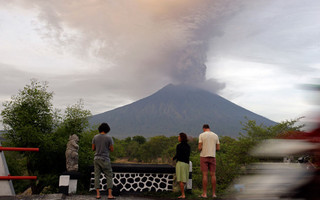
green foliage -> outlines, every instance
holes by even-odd
[[[266,126],[262,124],[261,125],[257,125],[255,121],[251,120],[247,120],[247,122],[246,123],[242,123],[244,132],[246,133],[240,133],[240,139],[249,139],[254,143],[259,142],[266,139],[274,138],[290,131],[297,131],[301,129],[305,125],[294,125],[302,118],[297,118],[299,119],[292,120],[288,120],[277,124],[273,126]]]
[[[91,174],[90,173],[90,167],[93,166],[94,151],[92,149],[92,140],[94,136],[95,135],[96,135],[98,131],[96,130],[86,130],[88,131],[83,131],[83,132],[80,137],[79,144],[78,142],[79,148],[78,154],[79,156],[79,163],[78,161],[79,171],[82,176],[81,176],[79,181],[78,182],[78,190],[87,191],[89,190],[89,182]]]
[[[192,163],[192,178],[193,188],[201,188],[202,182],[202,173],[200,169],[200,159],[198,150],[195,150],[191,152],[190,156],[190,160]]]
[[[140,145],[144,144],[146,142],[146,138],[142,136],[135,136],[131,139],[134,141],[135,141]]]
[[[8,166],[9,166],[9,171],[11,175],[20,176],[27,175],[27,168],[26,157],[24,157],[21,153],[12,151],[4,151],[5,158]],[[15,188],[16,193],[22,192],[29,186],[30,182],[27,180],[22,180],[24,181],[18,180],[13,180],[14,190]],[[2,145],[6,145],[6,143],[5,143]]]
[[[48,190],[57,190],[58,186],[58,176],[66,170],[65,161],[65,151],[69,136],[75,130],[81,137],[84,129],[88,126],[88,121],[87,116],[91,113],[83,109],[83,105],[81,101],[77,104],[67,108],[65,117],[61,117],[58,111],[53,109],[52,100],[53,96],[53,92],[47,92],[48,86],[46,82],[42,83],[32,79],[30,84],[25,86],[23,90],[20,90],[16,96],[12,96],[11,100],[3,103],[4,108],[1,112],[2,119],[6,132],[4,136],[6,140],[5,146],[20,147],[37,147],[41,150],[38,152],[19,152],[20,157],[14,158],[15,154],[7,154],[9,170],[16,175],[30,175],[38,177],[37,181],[30,181],[31,189],[34,194],[40,193],[45,186],[53,186],[46,189]],[[24,188],[18,188],[19,191]],[[23,167],[21,163],[25,164]]]
[[[126,144],[127,144],[126,142],[113,137],[114,145],[114,149],[115,149],[113,153],[110,154],[110,158],[113,162],[116,158],[121,158],[126,157]]]
[[[17,96],[13,96],[11,101],[3,103],[4,108],[1,113],[3,119],[3,123],[6,130],[5,138],[7,139],[8,145],[18,147],[38,147],[42,150],[39,152],[23,152],[23,154],[26,158],[26,163],[29,176],[30,175],[37,175],[44,172],[42,170],[52,162],[48,157],[48,152],[50,141],[47,140],[56,124],[54,124],[54,115],[53,107],[51,102],[53,94],[52,92],[47,92],[47,83],[42,84],[34,80],[32,80],[30,85],[26,85],[23,90],[20,90]],[[34,181],[31,188],[35,193],[39,193],[43,186],[38,187]],[[39,178],[38,183],[42,182],[41,178]],[[43,165],[39,165],[39,163],[43,163]]]
[[[139,150],[139,153],[143,162],[148,162],[157,163],[162,162],[165,160],[170,160],[170,156],[173,157],[173,154],[169,155],[168,153],[173,151],[172,149],[168,151],[168,148],[172,147],[176,148],[175,147],[178,141],[176,136],[168,138],[164,136],[157,136],[150,138],[150,140],[143,144]],[[161,161],[158,159],[161,158]]]
[[[97,132],[96,130],[90,130],[86,132],[85,132],[81,135],[81,139],[79,141],[79,149],[78,153],[79,155],[79,170],[82,171],[86,171],[88,166],[92,165],[93,162],[94,152],[92,149],[92,140],[95,134],[96,136]]]
[[[71,135],[74,134],[78,135],[80,137],[83,132],[89,125],[88,117],[92,114],[91,113],[89,110],[85,110],[84,108],[84,104],[82,100],[79,100],[79,101],[77,104],[70,106],[67,107],[65,111],[65,116],[62,125],[65,126],[66,131]]]
[[[47,83],[42,84],[34,80],[32,80],[30,85],[26,85],[24,89],[19,91],[18,95],[12,96],[12,100],[4,103],[3,104],[4,109],[1,112],[5,129],[8,132],[4,135],[13,145],[18,146],[33,147],[37,146],[42,143],[43,138],[53,130],[54,124],[53,125],[54,114],[53,107],[51,102],[53,94],[52,92],[47,92]]]

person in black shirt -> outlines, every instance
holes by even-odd
[[[176,154],[173,158],[173,160],[177,160],[176,167],[176,174],[177,182],[179,182],[180,188],[182,195],[177,198],[181,199],[185,199],[184,184],[188,181],[189,177],[189,163],[190,151],[190,147],[188,143],[186,142],[188,141],[187,136],[185,133],[179,133],[179,135],[178,139],[180,143],[177,145],[176,150]]]

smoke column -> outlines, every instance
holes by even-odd
[[[102,61],[101,71],[114,76],[121,76],[125,79],[132,77],[138,77],[149,80],[161,79],[173,83],[179,84],[202,85],[209,83],[216,90],[222,89],[225,85],[212,80],[206,80],[206,68],[207,54],[210,44],[210,39],[218,35],[217,29],[235,10],[232,6],[234,2],[226,0],[179,0],[175,1],[169,0],[103,0],[89,1],[85,0],[67,1],[38,1],[18,2],[25,7],[35,9],[39,12],[38,16],[42,23],[37,25],[44,40],[54,40],[59,48],[70,50],[82,57],[93,57]]]

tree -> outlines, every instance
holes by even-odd
[[[65,126],[66,131],[69,132],[70,135],[75,134],[81,137],[81,135],[83,132],[89,125],[88,117],[92,114],[91,113],[89,110],[85,110],[83,100],[79,100],[75,105],[69,106],[66,108],[65,113],[64,121],[63,121],[62,125]]]
[[[135,141],[140,145],[144,144],[146,142],[146,138],[142,136],[134,136],[132,139],[132,141]]]
[[[41,150],[38,152],[19,152],[22,156],[22,160],[26,160],[27,175],[38,176],[37,181],[30,181],[32,192],[34,194],[40,193],[45,186],[52,186],[53,189],[58,187],[58,176],[66,170],[65,161],[65,151],[69,136],[74,133],[84,137],[84,131],[89,124],[87,119],[91,111],[84,110],[82,101],[81,100],[75,105],[67,107],[64,117],[61,117],[58,111],[54,109],[52,104],[53,92],[47,92],[48,84],[45,82],[40,82],[32,79],[30,84],[25,86],[23,90],[19,90],[18,94],[12,97],[10,101],[3,103],[4,108],[1,113],[5,130],[6,130],[5,137],[7,146],[22,147],[37,147]],[[26,175],[23,171],[18,175]],[[13,168],[15,172],[19,171],[15,168]],[[82,152],[79,153],[83,156]]]
[[[40,148],[40,152],[20,152],[26,156],[28,175],[39,175],[39,167],[40,165],[47,163],[40,159],[47,157],[51,157],[47,153],[48,143],[48,139],[54,128],[57,125],[55,119],[56,113],[53,109],[51,101],[53,96],[53,92],[47,92],[48,87],[46,82],[42,83],[32,79],[30,85],[26,85],[23,90],[19,90],[18,95],[12,97],[10,101],[3,103],[4,108],[1,113],[3,120],[4,127],[6,131],[5,137],[7,141],[8,145],[18,147],[36,147]],[[39,193],[43,186],[37,187],[36,181],[32,181],[32,189],[33,193]],[[41,178],[38,180],[41,186]]]
[[[25,86],[23,90],[20,90],[17,96],[12,96],[12,100],[7,102],[3,103],[4,108],[1,113],[3,120],[4,127],[6,131],[5,137],[10,141],[12,145],[16,146],[33,147],[38,147],[42,140],[44,136],[52,132],[55,125],[54,123],[55,113],[51,101],[53,96],[53,92],[47,92],[47,83],[40,83],[35,80],[31,80],[31,84]]]

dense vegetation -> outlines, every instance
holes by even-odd
[[[80,101],[74,105],[67,107],[64,114],[60,114],[60,111],[54,109],[51,102],[54,93],[47,91],[47,84],[32,80],[30,85],[28,85],[9,101],[3,104],[4,108],[1,112],[6,132],[5,137],[6,141],[2,146],[33,147],[40,147],[40,152],[5,152],[7,161],[11,175],[34,175],[38,176],[38,181],[15,181],[14,186],[17,193],[22,192],[31,185],[33,194],[40,193],[58,192],[58,176],[66,170],[65,163],[65,151],[69,136],[76,133],[80,138],[79,145],[79,170],[83,175],[78,187],[79,191],[88,191],[90,175],[88,169],[92,164],[94,152],[91,149],[91,142],[94,135],[98,133],[96,127],[89,127],[88,118],[90,112],[84,109],[83,103]],[[233,180],[241,174],[246,165],[259,160],[249,155],[250,149],[264,139],[272,138],[291,130],[299,130],[302,126],[295,126],[296,120],[287,121],[271,126],[266,126],[247,119],[242,125],[244,130],[239,134],[238,138],[233,138],[225,136],[220,136],[221,150],[217,154],[217,185],[219,194],[223,193]],[[178,140],[178,135],[169,137],[163,136],[156,136],[149,138],[141,136],[128,137],[124,139],[120,139],[114,138],[115,146],[115,150],[111,155],[112,162],[162,163],[174,165],[172,160]],[[198,138],[190,138],[189,143],[192,150],[190,159],[193,163],[193,189],[201,189],[201,178],[199,154],[197,150]],[[112,136],[112,129],[110,133]]]
[[[47,83],[41,83],[32,79],[30,84],[25,86],[24,89],[19,91],[17,95],[12,97],[10,101],[3,103],[4,108],[1,113],[5,130],[4,138],[7,140],[2,146],[21,147],[37,147],[41,150],[38,152],[5,152],[7,161],[11,175],[23,175],[38,176],[37,181],[24,181],[18,184],[14,184],[17,191],[21,191],[25,188],[26,184],[31,186],[32,192],[36,194],[41,192],[45,187],[48,191],[57,189],[59,176],[66,169],[65,154],[66,146],[68,139],[71,134],[77,134],[80,139],[86,135],[84,131],[88,124],[87,118],[91,113],[83,108],[83,104],[81,100],[75,104],[66,108],[64,114],[61,114],[59,110],[53,108],[52,102],[53,92],[47,92]]]

